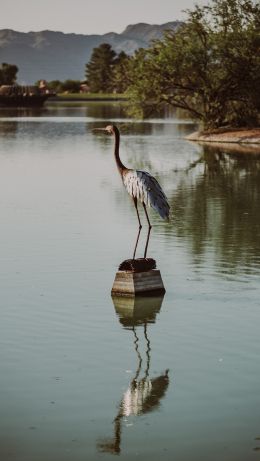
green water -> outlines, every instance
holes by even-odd
[[[184,136],[197,128],[190,121],[170,117],[134,122],[124,116],[123,105],[98,103],[78,104],[48,105],[40,111],[0,110],[0,200],[1,218],[0,313],[0,459],[4,461],[92,461],[119,456],[124,460],[233,461],[258,460],[260,447],[259,340],[260,308],[260,152],[244,152],[226,147],[204,147],[185,141]],[[131,257],[138,228],[134,207],[122,184],[113,159],[113,139],[92,134],[93,127],[105,126],[109,121],[121,127],[121,157],[127,166],[150,171],[159,181],[171,203],[171,220],[169,225],[151,210],[150,215],[153,226],[148,255],[156,259],[166,288],[165,298],[128,300],[112,299],[110,293],[117,267],[122,260]],[[142,256],[146,235],[144,224],[137,256]]]

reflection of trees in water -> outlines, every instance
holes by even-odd
[[[0,120],[0,134],[2,137],[12,135],[16,133],[18,128],[18,122],[11,122],[13,121],[7,122],[1,122]]]
[[[171,200],[175,216],[172,224],[175,228],[178,236],[187,237],[191,241],[193,254],[197,257],[204,253],[209,244],[213,246],[216,253],[234,267],[241,263],[247,265],[254,263],[255,258],[259,258],[260,248],[260,216],[259,212],[260,194],[260,154],[249,154],[237,152],[227,153],[220,148],[206,146],[200,159],[189,166]]]
[[[132,416],[136,417],[156,410],[160,405],[161,401],[164,397],[169,384],[168,370],[154,378],[150,378],[151,347],[151,343],[148,336],[148,325],[155,322],[156,316],[161,307],[163,296],[159,297],[141,298],[133,298],[113,297],[114,306],[120,321],[124,328],[131,331],[133,335],[133,343],[137,358],[137,366],[135,374],[122,398],[121,398],[116,416],[114,419],[114,434],[112,438],[100,440],[97,445],[99,451],[114,454],[119,454],[121,450],[122,427],[127,418]],[[143,334],[145,345],[145,354],[142,355],[140,351],[140,337],[139,330],[143,326]],[[143,369],[143,378],[139,377]]]
[[[43,106],[43,107],[13,107],[0,107],[0,117],[4,117],[2,118],[9,117],[38,117],[45,116],[45,114],[49,112],[47,108]]]
[[[102,102],[94,101],[92,102],[88,102],[85,104],[86,112],[86,116],[95,118],[100,119],[98,118],[109,121],[114,118],[125,118],[126,116],[125,107],[125,103],[116,101],[117,102]]]
[[[0,107],[0,117],[5,119],[11,118],[9,120],[0,120],[0,134],[2,137],[15,135],[18,131],[19,127],[19,121],[11,119],[13,117],[40,117],[45,115],[49,111],[44,108],[18,108],[12,107],[14,108]]]

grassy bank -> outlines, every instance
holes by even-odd
[[[57,101],[122,101],[127,99],[126,94],[105,93],[60,93],[53,97],[48,100]]]

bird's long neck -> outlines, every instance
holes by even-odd
[[[115,138],[114,154],[117,167],[121,175],[122,175],[124,170],[126,170],[126,168],[121,161],[119,154],[120,136],[120,134],[118,128],[115,126],[113,126]]]

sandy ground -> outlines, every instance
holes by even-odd
[[[207,133],[197,132],[191,134],[186,137],[187,140],[194,141],[206,142],[229,143],[235,143],[256,144],[260,144],[260,128],[253,129],[241,129],[233,130],[218,132]]]

